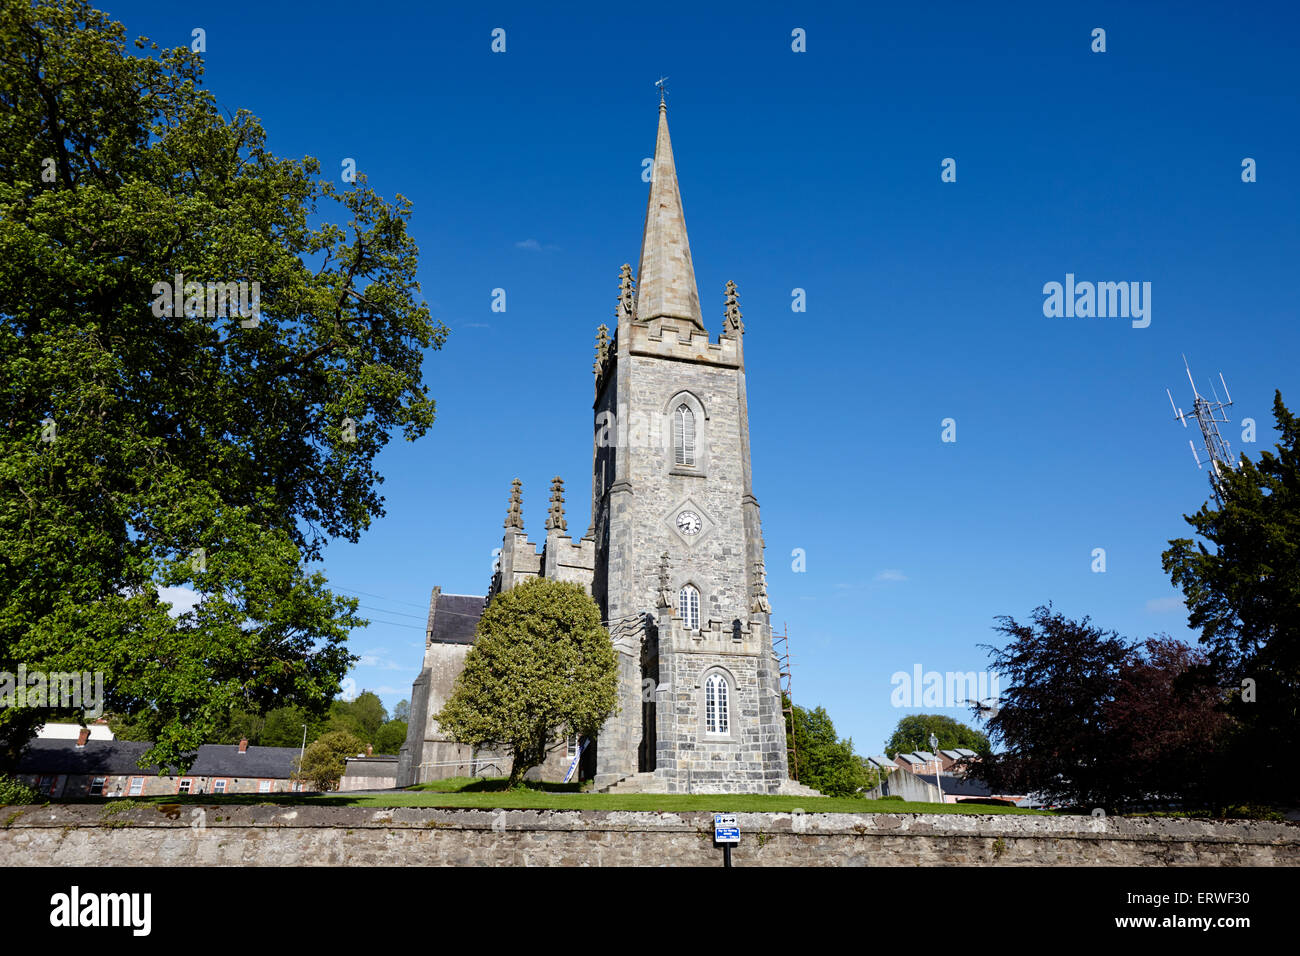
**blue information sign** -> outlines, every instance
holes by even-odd
[[[714,824],[715,828],[715,842],[721,844],[738,844],[740,840],[740,831],[736,816],[732,814],[720,814],[715,814]]]

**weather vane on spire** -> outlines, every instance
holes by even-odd
[[[660,90],[661,98],[661,104],[664,103],[666,91],[665,83],[668,78],[667,76],[661,76],[658,81],[656,81],[654,85]]]

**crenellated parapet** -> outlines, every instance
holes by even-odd
[[[671,319],[658,319],[648,324],[633,323],[629,328],[631,354],[735,368],[744,367],[738,334],[722,334],[716,342],[711,341],[707,330],[697,328],[687,322]]]

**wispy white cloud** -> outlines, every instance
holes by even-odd
[[[558,250],[558,246],[549,243],[544,244],[533,238],[529,238],[515,243],[516,248],[534,252],[545,251],[554,251]]]
[[[356,667],[371,667],[389,670],[408,670],[408,666],[394,662],[386,656],[386,648],[378,648],[361,652]]]
[[[875,581],[894,582],[903,582],[909,580],[907,576],[899,570],[895,569],[884,569],[875,576]]]

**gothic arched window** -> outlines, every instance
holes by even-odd
[[[691,409],[684,403],[677,407],[673,416],[673,443],[675,451],[675,463],[679,465],[695,467],[695,417]]]
[[[699,629],[699,591],[691,585],[687,585],[679,591],[679,614],[687,629],[693,631]]]
[[[706,732],[712,734],[729,734],[728,687],[726,679],[720,674],[714,673],[707,678],[705,687],[706,709]]]

